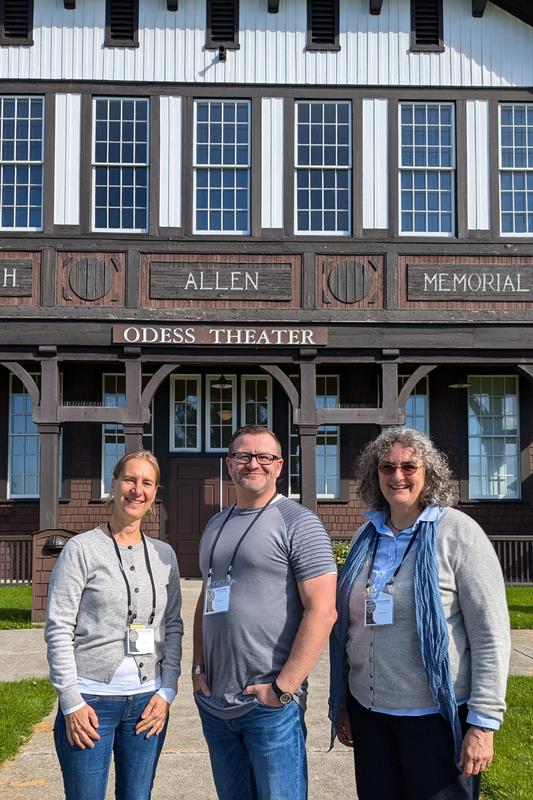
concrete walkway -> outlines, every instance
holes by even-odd
[[[172,707],[169,729],[158,769],[152,800],[217,800],[212,782],[207,752],[191,693],[188,675],[192,657],[191,648],[192,616],[200,585],[198,581],[184,580],[182,584],[183,600],[183,615],[186,628],[184,639],[183,675],[177,699]],[[326,800],[339,797],[355,798],[355,790],[351,752],[337,744],[332,752],[328,754],[329,724],[327,714],[328,660],[324,655],[310,677],[309,707],[307,715],[310,780],[310,800]],[[13,760],[7,762],[0,769],[0,797],[4,800],[63,800],[61,777],[51,737],[55,711],[37,726],[31,739]],[[42,629],[0,631],[0,681],[16,680],[34,676],[48,676]],[[511,664],[511,674],[533,675],[533,631],[514,631]],[[112,777],[107,797],[114,798]]]

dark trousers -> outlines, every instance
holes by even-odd
[[[438,714],[415,717],[400,717],[368,711],[349,694],[348,709],[354,746],[354,757],[357,791],[359,800],[479,800],[480,776],[463,779],[454,763],[453,738],[450,725]],[[464,733],[468,726],[466,722],[467,708],[464,704],[459,710]]]

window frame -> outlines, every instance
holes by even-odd
[[[456,101],[406,101],[398,102],[398,230],[399,236],[408,238],[419,237],[424,238],[433,237],[441,239],[452,239],[457,238],[458,221],[457,216],[458,205],[457,190],[457,117]],[[451,111],[451,156],[452,166],[448,167],[436,166],[422,166],[410,165],[404,166],[402,162],[402,150],[403,146],[402,133],[402,109],[411,105],[414,114],[417,107],[426,107],[426,118],[429,107],[436,105],[439,109],[439,130],[440,128],[440,108],[449,107]],[[449,173],[451,177],[451,185],[450,192],[451,200],[450,217],[452,222],[451,231],[432,231],[428,230],[420,231],[404,231],[402,225],[402,217],[404,210],[402,204],[402,193],[404,189],[402,185],[402,175],[408,173],[417,174],[427,174],[435,171],[440,175]],[[413,213],[413,224],[417,211],[413,204],[413,209],[406,209],[406,213]],[[426,217],[434,209],[429,209],[427,201],[423,212]],[[441,215],[448,212],[439,210],[439,228],[441,225]],[[413,185],[409,191],[414,195],[418,187]],[[414,149],[416,145],[415,141],[410,145],[404,145]],[[440,188],[440,177],[439,185],[435,191],[444,194]],[[427,195],[431,190],[426,187],[424,191]],[[416,126],[415,122],[411,125],[414,131]],[[424,129],[429,129],[427,120]],[[426,143],[425,148],[429,149],[430,145]]]
[[[533,207],[528,210],[528,193],[533,198],[533,157],[531,164],[524,167],[502,166],[503,147],[502,134],[502,112],[505,107],[513,109],[513,131],[515,130],[514,115],[517,107],[524,107],[526,116],[526,142],[524,146],[527,161],[527,149],[533,149],[533,121],[531,127],[531,143],[528,147],[528,109],[533,119],[533,102],[498,102],[498,214],[499,236],[504,237],[531,237],[533,233]],[[503,213],[511,213],[514,222],[517,213],[514,209],[510,212],[504,212],[502,200],[502,180],[504,175],[512,175],[513,186],[510,192],[514,205],[517,192],[514,186],[514,178],[515,174],[523,174],[525,179],[524,193],[525,197],[525,208],[523,212],[526,218],[526,231],[503,231]],[[528,217],[532,217],[531,228],[528,231]],[[514,154],[516,145],[513,138],[512,150]],[[530,175],[531,189],[528,189],[528,177]]]
[[[252,223],[251,216],[252,151],[252,102],[250,98],[207,98],[199,97],[193,99],[193,153],[192,162],[193,184],[192,221],[192,231],[194,235],[211,236],[250,236]],[[238,104],[246,104],[248,110],[247,129],[247,161],[245,166],[235,163],[231,165],[224,165],[222,153],[224,142],[220,142],[221,155],[220,164],[198,163],[198,103],[208,104],[210,109],[212,103],[221,105],[223,117],[225,105],[234,105],[236,111],[234,124],[235,128],[235,151],[238,147],[237,136],[238,131],[237,108]],[[223,187],[224,171],[233,172],[235,178],[231,191],[236,195],[242,189],[237,186],[237,173],[244,173],[246,177],[246,193],[247,197],[246,214],[247,222],[246,229],[238,229],[235,225],[233,229],[222,228],[224,213],[224,193],[230,189]],[[206,171],[208,175],[208,187],[201,187],[209,194],[218,188],[211,185],[211,176],[217,172],[220,174],[220,186],[219,190],[221,195],[220,208],[221,225],[220,229],[210,228],[198,228],[197,221],[198,212],[197,195],[199,190],[198,185],[198,175],[200,171]],[[236,200],[231,210],[235,217],[239,211]],[[212,210],[209,204],[206,210],[208,217]],[[208,138],[207,151],[211,150],[210,142]],[[210,118],[207,123],[209,133],[211,122]],[[222,118],[222,135],[223,140],[224,122]]]
[[[40,438],[38,429],[36,424],[31,420],[36,429],[34,433],[15,433],[11,432],[12,410],[13,382],[16,378],[21,384],[23,389],[22,396],[27,397],[32,405],[31,417],[33,410],[33,404],[30,396],[20,378],[12,373],[9,374],[8,399],[8,453],[7,476],[7,487],[6,500],[39,500],[40,496]],[[21,493],[23,494],[16,494],[12,492],[12,478],[13,436],[22,437],[35,437],[37,441],[37,471],[36,475],[37,485],[37,492],[34,494]],[[30,375],[36,383],[40,388],[41,373],[31,371]],[[27,417],[26,412],[23,416]]]
[[[172,453],[198,453],[202,451],[202,374],[180,374],[171,376],[170,399],[169,451]],[[175,391],[176,383],[180,380],[188,380],[195,381],[197,393],[196,428],[196,447],[176,447],[175,438]]]
[[[353,151],[353,114],[352,101],[342,99],[324,100],[297,98],[294,104],[294,154],[293,194],[294,202],[293,229],[295,237],[308,236],[328,236],[346,238],[353,237],[353,204],[354,200],[353,191],[354,156]],[[311,107],[319,105],[323,107],[323,112],[321,124],[324,128],[324,110],[327,105],[346,106],[348,110],[348,140],[346,144],[335,142],[335,148],[347,146],[349,157],[347,165],[324,165],[325,146],[330,143],[322,142],[320,146],[323,152],[322,163],[318,165],[306,164],[300,165],[298,155],[298,151],[300,143],[298,133],[299,124],[306,124],[311,133],[313,123]],[[300,229],[298,220],[299,212],[307,212],[310,216],[316,210],[312,208],[311,195],[316,188],[311,185],[311,177],[313,173],[319,173],[322,177],[322,184],[320,190],[324,196],[326,191],[333,191],[335,195],[335,206],[333,211],[336,215],[344,211],[338,207],[337,192],[345,190],[336,186],[332,189],[324,185],[324,175],[329,172],[335,173],[335,183],[338,173],[346,173],[348,177],[346,189],[348,198],[347,217],[348,226],[345,230],[337,229],[332,230],[324,229],[324,224],[320,230]],[[298,107],[305,105],[309,105],[309,123],[300,123],[298,115]],[[298,191],[305,191],[309,198],[309,207],[300,209],[298,201]],[[308,173],[310,178],[308,187],[304,189],[298,186],[298,177],[300,173]],[[323,200],[319,211],[323,218],[329,210],[325,209]],[[302,147],[308,144],[311,151],[311,134],[309,143],[302,142]]]
[[[240,387],[241,396],[240,423],[241,426],[250,425],[263,425],[270,430],[272,429],[272,380],[271,376],[263,374],[241,374]],[[267,414],[267,419],[266,423],[246,420],[246,397],[245,386],[248,381],[264,381],[266,384],[267,404],[266,402]]]
[[[466,444],[467,454],[468,473],[466,485],[468,501],[485,502],[507,502],[520,500],[522,489],[521,462],[520,402],[519,385],[518,376],[511,373],[504,374],[483,374],[467,375],[467,381],[469,385],[467,396],[467,412],[466,416],[467,430],[467,440]],[[516,434],[509,435],[504,433],[496,435],[492,434],[488,437],[483,437],[481,433],[475,436],[470,434],[470,394],[473,382],[487,378],[505,380],[513,379],[516,390],[514,396],[516,400]],[[516,494],[503,496],[478,494],[472,492],[470,460],[472,457],[470,444],[472,439],[480,440],[484,438],[490,438],[492,442],[509,438],[515,440],[516,487]],[[490,480],[490,476],[484,475],[480,472],[479,477],[481,481]],[[490,397],[495,397],[493,392]]]
[[[25,100],[29,102],[28,119],[28,156],[31,148],[31,129],[32,125],[31,108],[32,102],[39,100],[41,104],[41,159],[37,160],[29,158],[25,160],[16,158],[17,142],[25,140],[13,138],[13,159],[5,160],[0,156],[0,189],[4,186],[3,180],[5,168],[11,167],[14,171],[13,195],[14,199],[13,210],[14,221],[15,223],[18,208],[26,209],[27,218],[30,214],[32,185],[30,181],[30,172],[33,167],[39,167],[41,171],[40,192],[40,224],[36,226],[29,225],[21,226],[15,224],[11,226],[3,226],[2,221],[4,205],[0,204],[0,231],[5,233],[10,232],[43,232],[44,226],[45,146],[46,99],[44,95],[16,94],[1,94],[0,99],[1,106],[0,119],[3,128],[5,124],[4,105],[5,101],[15,101],[15,113],[13,119],[16,127],[17,122],[20,118],[17,112],[19,102]],[[16,204],[17,189],[21,186],[26,186],[28,195],[28,202],[24,206]],[[26,168],[28,172],[28,178],[26,184],[17,184],[17,173],[21,168]],[[0,146],[4,146],[3,134],[0,140]]]
[[[149,234],[150,222],[150,189],[151,175],[150,160],[151,98],[146,96],[136,96],[132,97],[105,95],[92,95],[91,159],[91,207],[90,211],[91,233]],[[119,122],[121,129],[124,122],[123,109],[123,102],[142,102],[146,104],[146,142],[141,142],[146,148],[146,159],[145,163],[134,161],[130,162],[114,161],[109,160],[101,161],[96,160],[97,141],[96,137],[97,115],[97,104],[100,100],[108,103],[106,122],[108,129],[107,138],[105,142],[108,151],[111,141],[109,137],[109,124],[114,121],[110,119],[109,104],[113,102],[121,102],[121,116]],[[144,228],[106,227],[97,227],[96,222],[97,204],[96,206],[97,189],[96,176],[98,168],[103,168],[108,171],[105,189],[109,196],[109,170],[116,169],[120,171],[120,178],[119,193],[122,194],[123,188],[122,178],[124,170],[130,169],[135,173],[137,169],[145,169],[146,175],[145,183],[146,203],[144,210],[146,218],[146,224]],[[125,207],[122,203],[117,206],[105,205],[107,215],[110,210],[118,209],[122,220]],[[131,144],[134,149],[137,142],[135,138],[131,142],[124,142],[122,136],[117,145],[121,149],[126,144]],[[138,189],[135,185],[130,188],[133,192],[132,202],[135,203],[135,195]],[[136,205],[132,205],[134,218]],[[133,126],[138,121],[134,117]]]
[[[210,416],[211,406],[211,385],[212,381],[220,377],[220,372],[216,373],[209,373],[205,375],[205,453],[227,453],[227,446],[217,447],[213,447],[211,443],[211,420]],[[225,377],[231,384],[232,426],[235,431],[236,425],[238,411],[237,400],[237,376],[234,374],[229,375],[224,373]]]
[[[410,427],[423,433],[430,436],[430,394],[429,375],[426,375],[418,381],[408,398],[406,404],[406,417],[405,426]],[[408,416],[407,405],[410,399],[417,396],[422,396],[426,398],[426,406],[424,414],[425,428],[422,432],[420,428],[408,424],[407,418]],[[398,391],[399,393],[411,375],[402,373],[398,375]],[[416,391],[422,384],[424,384],[425,392],[420,392],[416,395]],[[415,420],[420,415],[413,414],[412,416]]]

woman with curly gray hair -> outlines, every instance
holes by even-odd
[[[503,580],[497,557],[485,533],[468,515],[450,507],[454,488],[447,460],[426,435],[407,427],[388,428],[366,447],[359,460],[356,474],[361,498],[371,508],[366,523],[356,533],[338,585],[338,619],[331,637],[330,717],[332,721],[332,737],[353,748],[358,800],[458,800],[479,798],[481,772],[493,761],[493,731],[499,728],[505,708],[505,693],[510,647],[509,625]]]

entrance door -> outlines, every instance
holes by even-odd
[[[210,517],[235,500],[233,487],[227,475],[224,458],[183,458],[171,459],[171,477],[169,535],[170,541],[176,551],[181,577],[199,577],[200,573],[198,561],[199,543],[202,532]]]

